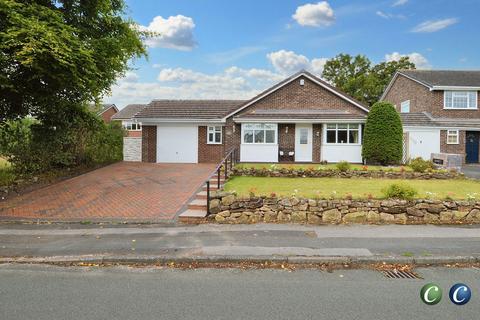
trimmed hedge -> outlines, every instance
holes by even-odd
[[[391,103],[383,102],[377,102],[372,107],[368,115],[365,127],[362,150],[362,157],[369,163],[386,165],[399,163],[402,158],[403,138],[403,132],[402,123],[399,115]]]

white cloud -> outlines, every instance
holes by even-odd
[[[322,1],[315,4],[310,3],[297,7],[295,14],[292,16],[297,22],[299,24],[303,26],[311,26],[315,27],[324,26],[329,26],[334,23],[335,19],[334,11],[330,6],[327,1]]]
[[[315,58],[310,61],[306,56],[292,52],[294,51],[279,50],[279,51],[268,53],[267,57],[277,72],[284,75],[289,75],[304,69],[308,70],[320,76],[323,71],[323,67],[327,60],[327,58]]]
[[[400,14],[393,14],[384,12],[379,10],[380,11],[376,11],[376,15],[380,16],[380,17],[385,19],[398,18],[402,19],[406,17],[405,16]]]
[[[214,74],[209,74],[188,69],[180,68],[165,68],[160,71],[156,81],[148,82],[140,82],[142,81],[131,82],[124,78],[120,79],[112,89],[110,97],[105,97],[104,102],[109,103],[114,103],[118,106],[122,107],[131,103],[147,103],[154,99],[249,99],[268,87],[282,80],[284,76],[265,69],[244,69],[234,66],[226,69],[222,72]]]
[[[309,59],[303,55],[297,54],[292,51],[281,50],[269,53],[267,56],[276,71],[282,74],[288,74],[296,72],[302,69],[306,69],[309,65]]]
[[[120,107],[133,103],[147,103],[154,99],[250,99],[260,92],[282,80],[287,76],[302,69],[306,69],[319,76],[320,76],[327,58],[317,58],[311,59],[291,51],[281,50],[267,55],[275,70],[255,68],[246,69],[236,66],[232,66],[216,73],[206,73],[184,68],[166,68],[159,65],[160,69],[156,81],[142,82],[134,72],[127,72],[126,76],[118,80],[116,85],[112,87],[111,96],[104,98],[104,103],[114,103]]]
[[[132,71],[127,71],[122,79],[122,81],[127,82],[137,82],[139,78],[138,74]]]
[[[449,19],[435,20],[429,20],[422,23],[421,23],[414,28],[413,27],[412,32],[421,33],[430,33],[438,31],[443,29],[458,22],[458,18],[447,18]]]
[[[417,69],[431,69],[431,65],[427,59],[422,55],[419,53],[414,52],[409,54],[401,54],[398,52],[393,52],[393,53],[385,55],[385,60],[388,61],[398,61],[402,57],[408,56],[410,61],[414,63],[415,64]]]
[[[193,19],[182,15],[178,15],[176,16],[171,16],[166,19],[160,16],[156,16],[148,26],[140,26],[140,30],[148,31],[156,34],[152,37],[148,37],[145,42],[148,47],[158,47],[175,49],[180,50],[190,50],[197,45],[193,35],[193,30],[195,26]]]
[[[401,6],[405,5],[408,1],[409,0],[399,0],[395,1],[392,5],[394,7]]]

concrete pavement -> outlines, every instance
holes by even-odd
[[[189,270],[146,268],[139,269],[123,267],[109,268],[63,268],[48,266],[0,265],[0,320],[21,319],[27,320],[76,319],[82,320],[97,319],[143,319],[183,319],[327,319],[341,320],[386,319],[393,320],[416,319],[477,319],[480,306],[480,269],[453,269],[437,268],[416,270],[425,279],[387,279],[380,272],[369,270],[335,270],[331,273],[317,270],[299,270],[291,272],[280,270],[205,269]],[[467,284],[472,290],[472,298],[466,305],[456,306],[448,299],[448,291],[452,285],[459,282]],[[438,305],[428,306],[420,300],[420,288],[428,282],[434,282],[443,289],[443,299]]]
[[[287,259],[291,262],[309,258],[313,261],[319,262],[334,258],[338,261],[364,262],[381,261],[413,263],[429,263],[445,261],[459,261],[472,262],[480,260],[480,226],[403,226],[395,225],[379,226],[367,225],[313,226],[289,224],[280,225],[272,224],[240,225],[206,225],[175,227],[155,226],[139,227],[133,226],[125,227],[105,226],[99,227],[76,225],[14,225],[0,226],[0,261],[24,261],[47,258],[51,261],[78,261],[74,258],[96,261],[112,259],[116,261],[141,259],[145,262],[158,260],[181,259],[197,259],[210,261],[214,259],[234,260],[251,259],[257,260],[274,258],[278,260]]]

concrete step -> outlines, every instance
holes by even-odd
[[[218,190],[217,185],[218,184],[211,184],[210,187],[210,191],[216,191]],[[202,188],[203,191],[206,191],[207,190],[207,186],[205,184]],[[220,189],[223,189],[223,184],[221,184],[220,187]]]
[[[206,222],[207,212],[206,210],[197,210],[187,209],[179,215],[179,222],[186,223],[190,223],[194,224],[199,223]]]
[[[196,194],[196,199],[207,199],[207,191],[205,190],[206,191],[201,191]]]
[[[206,212],[207,206],[207,200],[205,199],[194,199],[196,200],[192,200],[188,205],[188,209],[197,210],[205,210]]]

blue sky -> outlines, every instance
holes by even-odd
[[[155,98],[160,99],[225,99],[248,98],[301,68],[305,68],[319,75],[326,60],[340,53],[364,54],[374,62],[396,59],[403,55],[409,55],[419,68],[444,69],[480,69],[480,43],[475,40],[480,26],[478,15],[480,4],[478,0],[397,0],[375,1],[360,0],[316,1],[297,1],[245,0],[241,1],[187,0],[163,1],[143,0],[139,1],[127,0],[129,16],[145,29],[158,32],[160,36],[147,41],[149,58],[131,62],[132,70],[112,88],[112,96],[104,98],[105,102],[115,103],[121,108],[130,103],[146,103]]]

